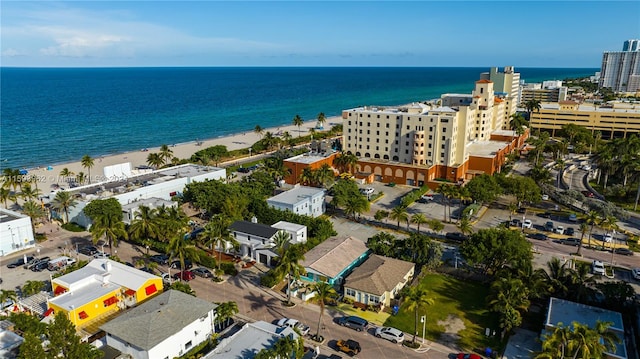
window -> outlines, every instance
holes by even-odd
[[[152,294],[157,292],[157,289],[155,284],[151,284],[151,285],[146,287],[145,290],[146,295],[148,296]]]
[[[346,288],[346,294],[347,296],[351,296],[355,297],[356,295],[356,291],[352,289],[348,288]]]
[[[409,151],[407,150],[405,150],[405,154],[409,154]]]
[[[409,142],[407,140],[406,145],[407,146],[409,146]]]
[[[442,147],[440,148],[445,149],[445,145],[444,144],[440,146]]]
[[[189,350],[192,346],[192,341],[187,341],[189,342],[185,343],[185,350]]]
[[[442,131],[444,133],[446,133],[446,128],[443,128]]]
[[[408,127],[405,129],[409,130],[410,128],[410,126],[409,125],[405,126]]]
[[[442,141],[445,141],[446,139],[446,137],[444,136],[442,136]]]

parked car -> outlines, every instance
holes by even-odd
[[[592,263],[591,268],[592,266],[592,273],[598,275],[605,275],[605,270],[604,265],[602,261],[594,260]]]
[[[197,268],[192,270],[192,271],[195,275],[206,278],[211,278],[213,275],[209,269],[201,267]]]
[[[541,197],[541,199],[545,201],[548,200],[549,200],[549,196],[545,194],[544,193]]]
[[[81,254],[87,255],[88,256],[92,256],[96,253],[99,252],[97,247],[93,246],[83,246],[77,251]]]
[[[640,268],[635,268],[633,269],[632,269],[631,273],[634,279],[639,280],[640,280]]]
[[[526,218],[522,225],[523,228],[532,228],[533,224],[531,220],[527,219]]]
[[[560,234],[564,234],[564,227],[562,226],[557,226],[555,229],[555,233]]]
[[[48,262],[50,259],[50,257],[46,256],[45,257],[37,258],[25,265],[24,266],[25,269],[32,269],[33,267],[41,262]]]
[[[43,258],[32,266],[30,267],[31,271],[36,272],[40,272],[46,269],[48,269],[50,258],[49,257],[45,257]]]
[[[586,190],[580,192],[586,197],[589,198],[593,198],[594,196],[595,195],[591,192]]]
[[[361,187],[360,192],[365,195],[369,195],[373,194],[375,190],[371,187],[366,187],[368,188],[362,188]]]
[[[395,343],[400,343],[404,341],[404,333],[396,328],[388,327],[378,327],[375,332],[376,337],[385,339],[391,341]]]
[[[288,318],[284,318],[280,319],[277,323],[278,326],[283,327],[290,327],[288,328],[299,330],[300,334],[304,336],[308,334],[310,330],[309,326],[305,325],[297,320],[296,319]]]
[[[31,256],[27,256],[25,262],[25,257],[22,257],[18,258],[12,262],[7,265],[8,268],[15,268],[20,266],[24,266],[24,265],[29,263],[33,261],[35,257]]]
[[[617,254],[629,256],[633,256],[634,254],[635,253],[631,250],[627,248],[615,248],[614,251],[615,254]]]
[[[434,198],[433,194],[424,194],[426,195],[422,195],[421,198],[426,201],[430,201],[434,200]]]
[[[549,212],[546,212],[538,214],[539,217],[546,218],[551,218],[552,214]]]
[[[554,229],[554,223],[551,221],[547,221],[544,226],[544,230],[552,232]]]
[[[545,241],[549,239],[548,238],[544,233],[533,233],[528,236],[531,238],[537,240],[541,240]]]
[[[93,258],[97,259],[102,258],[109,258],[109,255],[103,252],[99,251],[97,253],[93,254]]]
[[[152,261],[161,265],[165,265],[168,264],[169,259],[168,255],[164,254],[159,254],[155,255],[152,255],[149,259]]]
[[[163,282],[163,283],[167,283],[170,284],[171,282],[171,278],[168,273],[160,273],[160,277],[162,278]]]
[[[603,237],[603,241],[607,243],[609,243],[613,241],[613,234],[609,233],[606,233]]]
[[[356,341],[349,339],[347,340],[338,340],[336,345],[339,351],[346,353],[351,356],[357,355],[361,352],[361,348],[360,344]]]
[[[474,353],[459,353],[456,357],[456,359],[481,359],[483,358],[479,355]]]
[[[176,269],[183,269],[180,261],[178,260],[176,260],[171,263],[171,268]],[[184,260],[184,264],[185,268],[183,268],[188,270],[192,268],[193,266],[192,262],[189,260]]]
[[[572,213],[568,216],[568,220],[572,222],[577,222],[578,218],[577,219],[577,215]]]
[[[368,325],[368,321],[360,317],[354,316],[347,316],[339,319],[338,322],[339,325],[351,328],[357,331],[362,331],[367,329]]]
[[[526,213],[527,209],[526,207],[521,207],[517,209],[517,213],[523,214]]]
[[[66,256],[62,256],[57,258],[53,259],[48,262],[48,270],[51,271],[56,271],[64,268],[69,265],[76,263],[76,259],[74,258],[70,258]]]
[[[467,239],[467,236],[459,232],[449,232],[445,234],[445,238],[451,240],[461,242]]]
[[[569,236],[573,236],[575,233],[575,229],[573,227],[569,227],[565,229],[564,234]]]
[[[580,242],[580,239],[576,238],[568,238],[566,239],[562,239],[560,243],[567,245],[578,246]]]
[[[173,275],[173,279],[177,280],[190,281],[196,278],[192,271],[187,270],[184,270]]]

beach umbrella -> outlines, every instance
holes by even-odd
[[[27,175],[28,173],[29,172],[25,169],[21,169],[19,172],[20,175]]]

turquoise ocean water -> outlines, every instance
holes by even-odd
[[[318,113],[323,112],[328,116],[339,115],[342,110],[363,105],[394,105],[437,98],[443,93],[470,93],[481,72],[488,72],[487,68],[330,68],[45,68],[0,68],[0,168],[27,168],[80,160],[83,155],[99,156],[157,146],[223,136],[251,130],[257,125],[267,128],[291,123],[297,113],[307,121],[314,121]],[[599,69],[515,68],[527,82],[589,76]]]

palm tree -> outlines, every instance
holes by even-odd
[[[342,172],[346,172],[353,173],[354,169],[357,164],[358,160],[357,156],[353,155],[354,154],[342,152],[339,157],[334,160],[337,167],[341,169]]]
[[[287,304],[291,304],[291,285],[292,279],[299,280],[301,276],[306,272],[304,267],[299,262],[305,259],[297,245],[292,245],[285,251],[284,255],[280,258],[279,262],[274,271],[278,277],[286,276],[287,284]]]
[[[324,188],[328,188],[332,185],[335,180],[335,174],[331,166],[325,163],[320,168],[316,170],[316,179]]]
[[[53,209],[62,210],[65,214],[65,219],[64,223],[69,223],[69,210],[76,206],[77,202],[71,193],[64,191],[58,191],[55,196],[52,202]]]
[[[28,280],[21,288],[22,295],[26,297],[36,294],[40,292],[44,289],[45,285],[46,284],[42,281],[34,280]]]
[[[22,188],[22,180],[21,182],[22,175],[20,174],[20,170],[16,169],[6,168],[3,171],[3,179],[4,177],[3,187],[12,188],[15,193],[18,187]]]
[[[226,251],[230,244],[233,248],[237,248],[239,245],[238,241],[234,238],[229,229],[229,221],[221,215],[214,215],[209,223],[204,227],[204,231],[199,234],[204,239],[206,245],[209,245],[210,249],[213,247],[218,248],[218,261],[217,266],[218,272],[220,272],[221,258],[222,252],[226,252]]]
[[[302,125],[304,121],[297,113],[293,119],[293,125],[294,125],[298,127],[299,137],[301,132],[300,128]]]
[[[404,206],[400,205],[395,207],[390,211],[389,218],[397,221],[397,227],[400,228],[400,222],[408,222],[409,220],[409,216],[407,210],[408,209]]]
[[[457,225],[457,226],[461,233],[465,235],[469,235],[469,234],[473,233],[473,227],[469,218],[464,217],[462,218],[461,218]]]
[[[216,316],[219,321],[227,321],[225,326],[229,326],[229,321],[233,316],[239,312],[239,310],[236,302],[232,301],[227,302],[223,302],[215,309],[217,316]]]
[[[317,128],[322,129],[325,127],[323,126],[326,121],[326,117],[324,113],[322,112],[320,112],[317,117],[317,121],[318,125]]]
[[[87,176],[84,172],[80,172],[76,175],[75,180],[76,182],[80,184],[84,184],[88,177]]]
[[[128,234],[121,216],[102,214],[92,217],[93,223],[90,229],[92,236],[93,245],[95,244],[104,237],[106,242],[109,244],[110,251],[113,255],[113,246],[117,246],[119,238],[127,239]]]
[[[264,134],[264,130],[260,125],[256,125],[254,129],[254,131],[257,135],[262,136],[263,132]]]
[[[292,138],[291,134],[287,131],[284,131],[281,136],[284,142],[290,146],[291,146],[291,142]]]
[[[8,209],[8,202],[11,193],[9,189],[4,187],[0,187],[0,202],[3,202],[6,209]]]
[[[590,227],[588,241],[588,246],[591,247],[591,239],[594,227],[597,224],[599,224],[601,219],[599,214],[595,211],[592,210],[587,213],[584,217],[585,224],[586,223],[590,225]]]
[[[76,174],[68,169],[66,167],[61,170],[60,175],[63,179],[64,177],[65,182],[69,182],[71,179],[71,178]]]
[[[42,193],[39,189],[33,188],[32,188],[30,183],[25,183],[22,188],[21,194],[24,199],[29,200],[37,199]]]
[[[440,220],[433,218],[435,219],[429,219],[427,222],[428,227],[435,233],[439,233],[440,231],[444,229],[444,225]]]
[[[578,248],[576,255],[580,256],[583,243],[584,236],[589,232],[589,226],[586,222],[582,222],[584,223],[581,223],[579,229],[581,233],[581,236]]]
[[[157,169],[163,165],[164,164],[164,160],[160,153],[150,153],[147,157],[146,163],[151,166],[155,169]]]
[[[414,322],[414,333],[412,342],[415,344],[416,338],[416,334],[418,331],[418,324],[419,320],[418,315],[419,310],[425,309],[425,307],[434,303],[434,300],[431,298],[427,298],[427,290],[421,287],[414,287],[409,288],[404,298],[406,306],[406,310],[410,311],[413,310],[415,315]],[[426,320],[426,314],[425,317]]]
[[[30,217],[31,219],[32,232],[35,233],[35,225],[41,218],[45,217],[46,213],[43,207],[35,202],[30,200],[25,202],[22,208],[23,213]]]
[[[17,305],[18,303],[18,299],[17,294],[15,291],[11,290],[6,290],[2,289],[1,291],[0,289],[0,304],[4,304],[10,300],[14,302],[13,303]]]
[[[307,185],[311,185],[315,183],[316,181],[316,172],[314,171],[309,167],[304,167],[299,177],[299,180],[302,184]]]
[[[180,264],[180,268],[185,269],[185,260],[190,260],[193,262],[198,262],[200,258],[199,254],[195,245],[194,245],[187,239],[185,239],[185,234],[182,232],[177,232],[171,238],[167,247],[167,251],[169,252],[170,263],[169,264],[169,268],[171,268],[171,263],[174,259],[178,259]]]
[[[616,353],[616,344],[620,344],[621,340],[615,333],[609,330],[612,322],[604,322],[597,320],[595,328],[591,328],[587,325],[576,322],[572,322],[571,326],[566,326],[562,323],[558,323],[552,332],[545,335],[542,344],[542,351],[537,353],[533,359],[591,358],[596,359],[605,358],[604,352]]]
[[[94,159],[87,154],[86,154],[82,157],[81,162],[82,167],[87,169],[88,173],[89,184],[91,184],[91,169],[94,165]]]
[[[317,303],[320,307],[320,313],[317,327],[316,338],[315,336],[316,341],[321,341],[320,331],[322,319],[324,313],[325,307],[325,303],[329,300],[336,298],[338,294],[333,286],[326,282],[323,281],[319,282],[315,282],[310,288],[312,292],[315,292],[315,295],[307,301],[313,303]]]
[[[290,245],[291,235],[287,232],[283,230],[279,230],[273,238],[273,248],[275,252],[280,258],[284,256],[286,250]]]
[[[359,194],[354,196],[348,197],[344,203],[344,212],[347,217],[351,215],[354,219],[358,216],[364,212],[368,211],[370,208],[370,203],[364,195]]]
[[[165,144],[164,144],[160,147],[159,154],[160,158],[163,160],[163,164],[169,163],[173,156],[173,153],[169,146]]]
[[[420,225],[423,224],[427,223],[427,219],[425,215],[421,213],[416,213],[411,216],[411,222],[415,224],[417,224],[417,232],[420,233]]]
[[[436,188],[435,192],[441,194],[443,198],[444,217],[443,221],[447,223],[447,208],[449,205],[449,200],[451,196],[452,193],[451,184],[443,184],[445,183],[441,184]]]
[[[524,106],[528,113],[529,122],[531,119],[531,115],[534,111],[537,112],[541,109],[541,104],[540,100],[534,99],[532,99],[525,102]]]
[[[502,277],[495,280],[491,285],[491,295],[489,301],[489,305],[492,311],[500,314],[500,325],[503,329],[502,336],[521,324],[522,322],[522,317],[520,312],[528,310],[530,303],[528,299],[529,293],[527,288],[520,279],[514,278]]]
[[[147,206],[141,205],[136,212],[134,219],[129,226],[128,230],[130,238],[133,240],[142,240],[143,242],[147,242],[151,239],[158,239],[160,230],[159,225],[159,219],[157,216],[157,210],[151,208]]]

